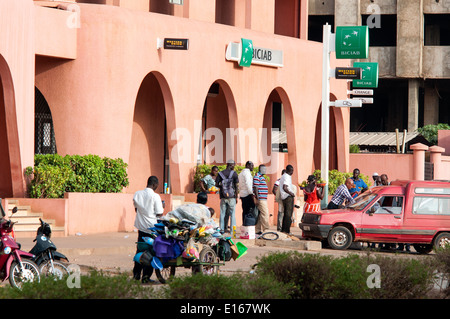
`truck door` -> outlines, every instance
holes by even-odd
[[[403,208],[404,196],[391,196],[382,196],[374,203],[370,207],[366,209],[362,216],[361,228],[356,232],[360,233],[360,238],[364,240],[368,240],[376,242],[395,242],[400,241],[403,222]]]

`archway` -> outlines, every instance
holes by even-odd
[[[202,164],[215,164],[217,165],[225,163],[228,159],[233,159],[237,162],[237,149],[239,145],[238,136],[236,130],[238,121],[236,107],[233,95],[229,86],[224,80],[216,80],[209,88],[204,104],[202,115],[201,141],[198,154]]]
[[[343,132],[339,131],[344,129],[342,110],[330,105],[329,124],[329,170],[335,170],[346,171],[345,162],[345,152],[349,152],[345,148]],[[313,163],[312,170],[321,169],[321,136],[322,130],[321,119],[322,105],[320,105],[316,121],[316,126],[314,146]],[[335,101],[336,97],[331,94],[330,97],[330,101]]]
[[[23,197],[25,192],[25,187],[22,169],[18,131],[14,88],[11,73],[8,64],[2,55],[0,55],[0,146],[2,150],[0,153],[0,197]]]
[[[298,177],[298,169],[295,169],[297,165],[297,154],[295,135],[293,111],[290,101],[284,89],[278,87],[271,92],[266,103],[263,120],[263,134],[261,137],[261,147],[262,163],[267,165],[271,186],[280,176],[281,171],[288,164],[294,165],[294,169],[293,181],[297,181]]]
[[[178,164],[170,161],[169,154],[173,146],[169,137],[168,132],[172,132],[176,127],[172,96],[166,80],[159,72],[150,72],[143,80],[138,91],[135,104],[130,149],[130,154],[128,170],[130,184],[128,188],[128,192],[134,192],[145,187],[147,178],[152,175],[158,177],[160,186],[157,192],[166,192],[179,191],[180,186],[179,183]]]

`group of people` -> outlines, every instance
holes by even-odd
[[[218,167],[213,165],[210,173],[202,179],[201,188],[205,191],[209,189],[213,186],[219,187],[220,201],[220,214],[219,227],[224,231],[232,230],[236,225],[235,208],[239,198],[242,203],[242,218],[244,226],[250,226],[255,225],[255,230],[258,235],[269,229],[269,210],[267,201],[269,192],[267,181],[265,177],[266,171],[266,166],[261,164],[258,168],[258,172],[253,176],[254,165],[252,161],[247,161],[244,169],[238,174],[234,169],[236,163],[232,160],[228,160],[225,169],[219,172]],[[292,183],[292,176],[294,169],[292,165],[287,165],[286,169],[283,170],[282,175],[277,181],[272,191],[276,196],[276,199],[279,204],[278,223],[278,230],[289,234],[292,221],[293,210],[295,205],[294,200],[296,192],[296,187]]]

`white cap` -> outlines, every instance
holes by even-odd
[[[378,176],[380,175],[376,172],[374,172],[372,176]]]

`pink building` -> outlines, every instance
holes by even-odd
[[[320,127],[322,43],[307,41],[308,0],[234,0],[185,0],[183,5],[170,4],[168,0],[105,0],[63,1],[2,0],[0,4],[0,63],[1,91],[0,141],[4,151],[0,161],[0,197],[19,198],[26,197],[25,167],[33,165],[34,154],[52,147],[60,154],[93,154],[122,159],[129,164],[130,185],[121,196],[128,196],[126,202],[136,190],[143,188],[149,175],[155,175],[170,186],[170,192],[175,195],[193,192],[193,174],[197,163],[223,163],[231,157],[241,164],[251,159],[255,165],[265,163],[273,167],[272,182],[288,162],[295,167],[294,181],[302,181],[320,164]],[[331,116],[331,143],[330,168],[349,171],[348,137],[349,127],[349,110],[334,107]],[[232,60],[242,38],[251,40],[260,64],[253,63],[247,68]],[[130,230],[134,216],[132,205],[124,204],[124,209],[118,208],[117,219],[126,220],[109,227],[102,225],[102,230]],[[68,235],[74,231],[68,223],[78,223],[65,205],[64,213],[46,212],[64,223]],[[332,98],[346,99],[347,81],[331,82]],[[287,143],[287,152],[273,152],[273,127],[281,132],[277,135]],[[169,39],[181,40],[172,44],[188,44],[182,49],[164,48],[164,42]],[[100,209],[96,203],[96,214],[108,214]],[[338,66],[346,66],[349,62],[341,59]],[[96,231],[91,225],[85,232]],[[42,104],[45,110],[36,111]]]

